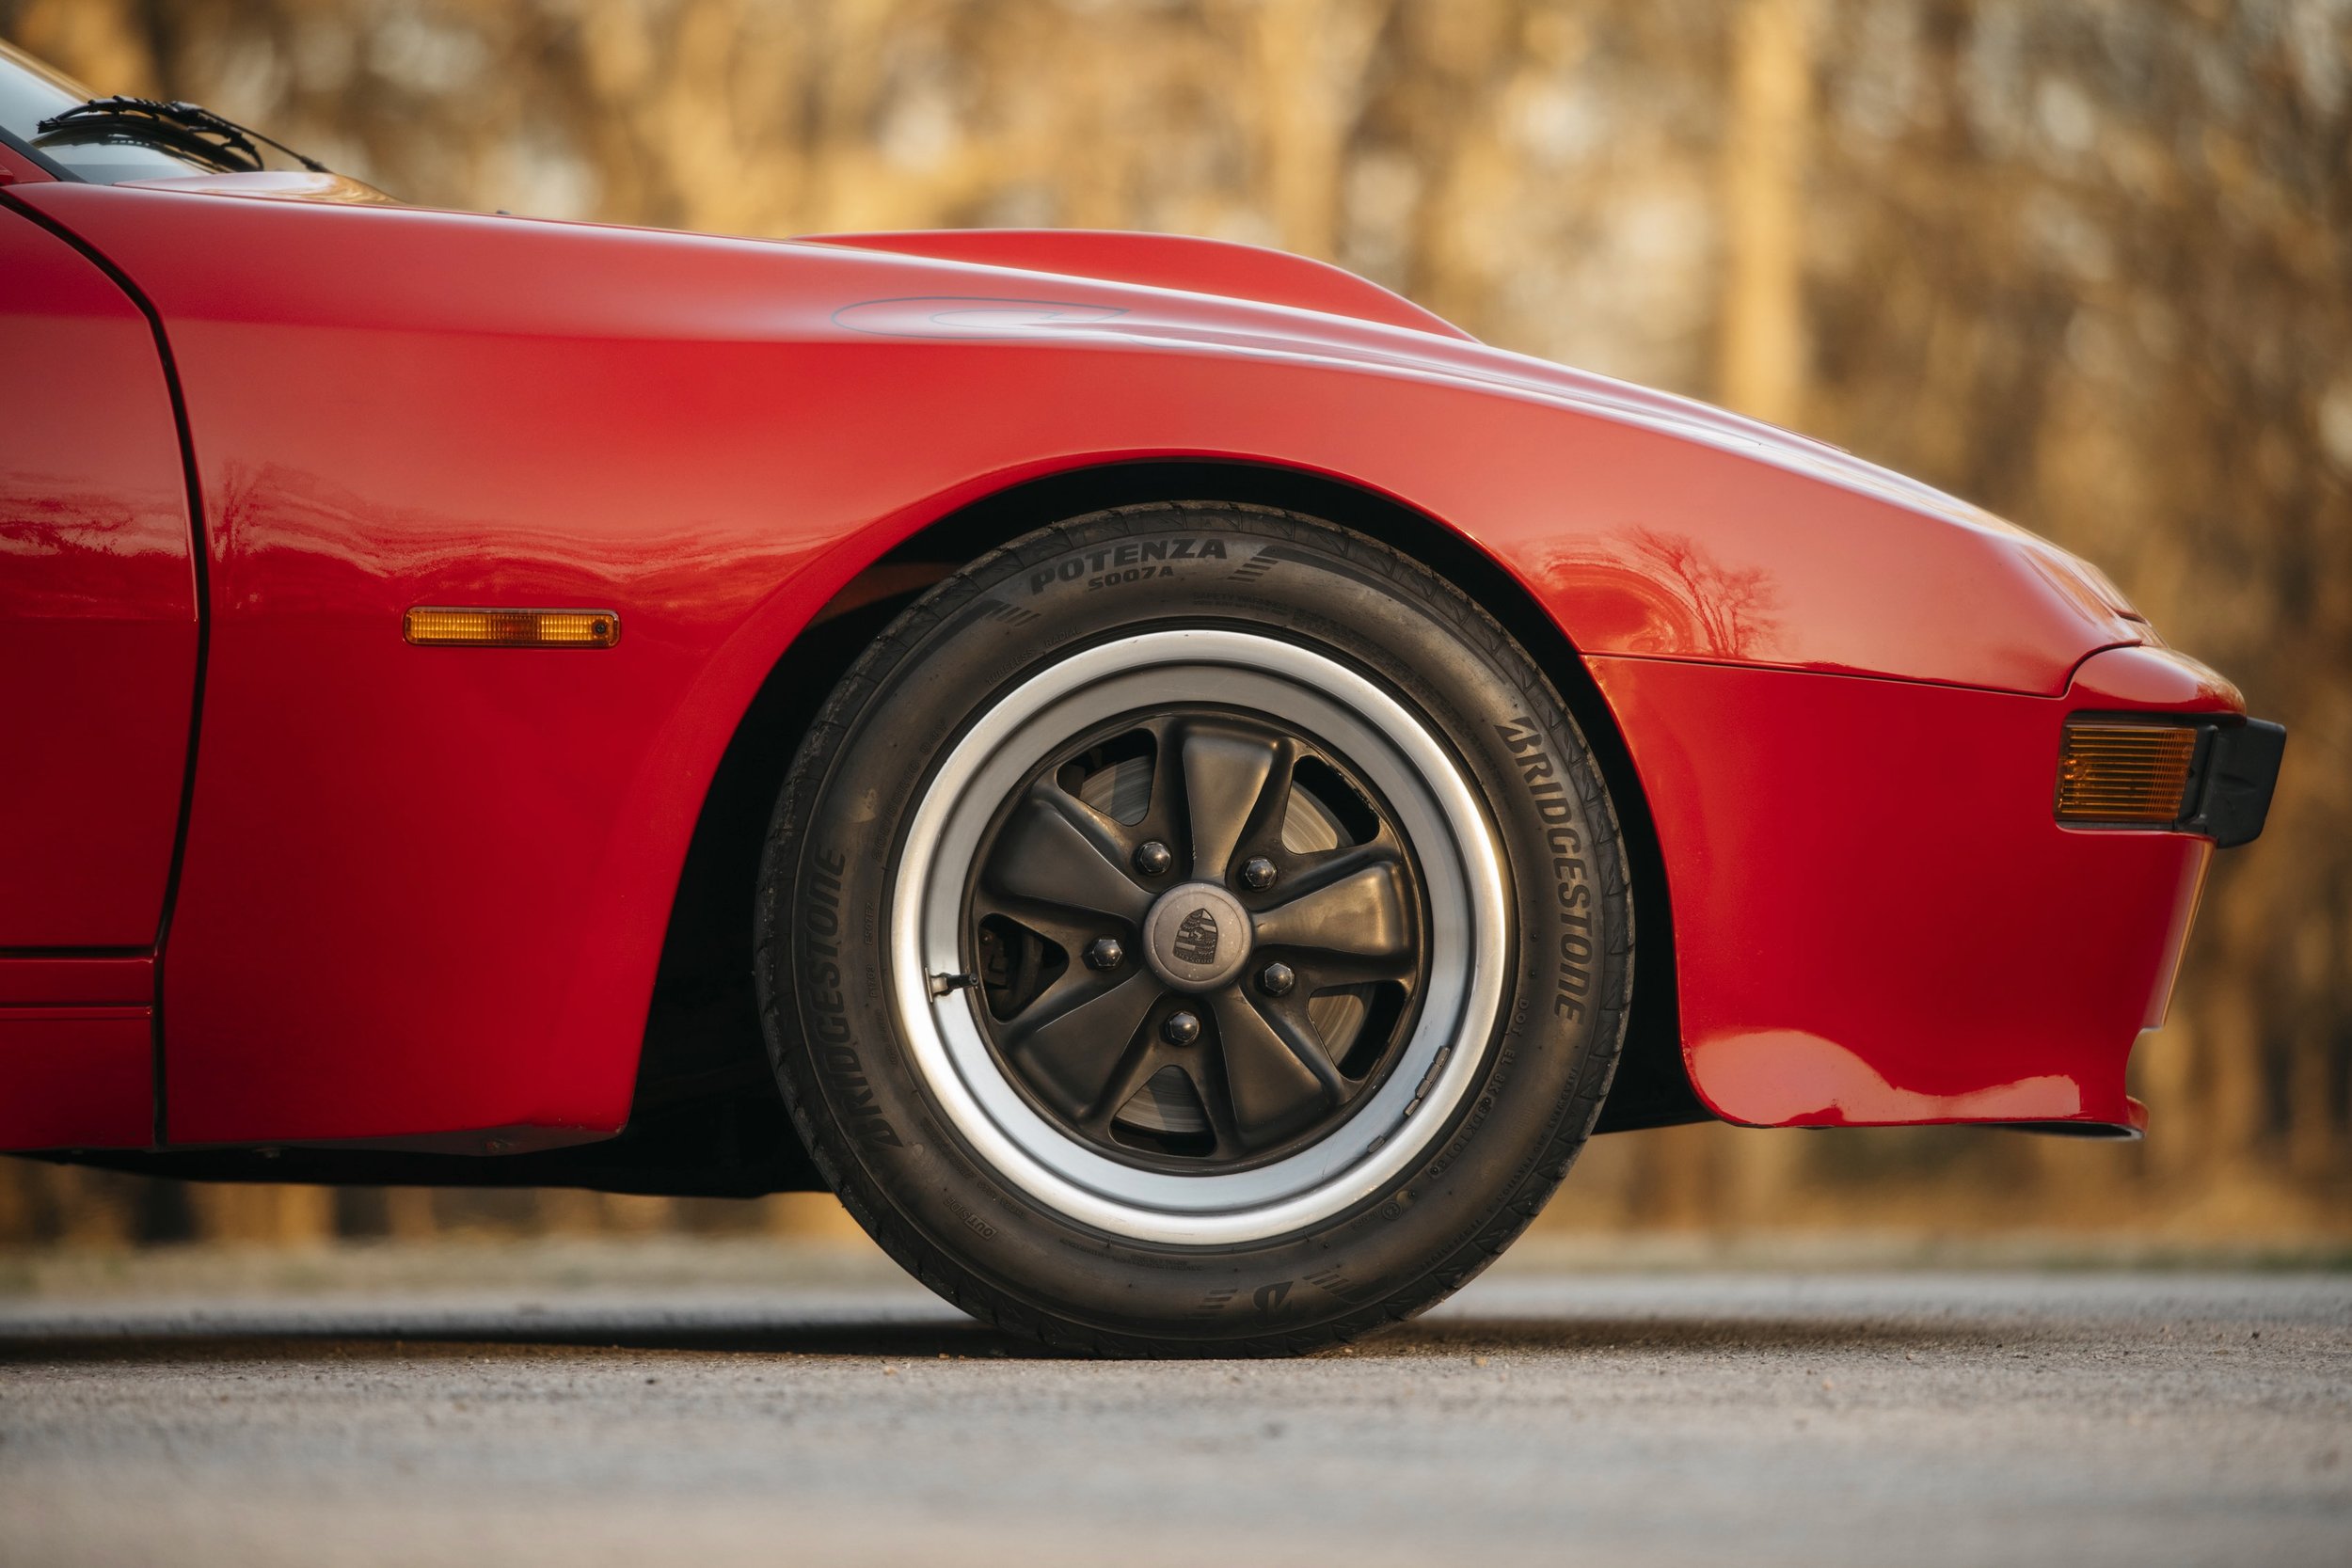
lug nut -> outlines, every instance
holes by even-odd
[[[1169,1016],[1162,1025],[1162,1036],[1169,1044],[1181,1047],[1189,1046],[1197,1040],[1200,1033],[1200,1022],[1196,1015],[1188,1011],[1179,1011]]]
[[[1285,963],[1276,962],[1267,965],[1259,975],[1260,988],[1268,995],[1278,997],[1286,995],[1294,989],[1296,977],[1294,970]]]
[[[1261,856],[1248,859],[1242,868],[1242,880],[1249,889],[1262,891],[1271,886],[1276,879],[1277,872],[1274,863],[1267,858]]]
[[[1173,855],[1167,845],[1157,840],[1151,840],[1138,847],[1134,855],[1134,864],[1142,875],[1155,878],[1166,874],[1173,864]]]
[[[1092,970],[1106,972],[1119,968],[1124,960],[1123,945],[1117,940],[1112,938],[1099,938],[1089,943],[1084,951],[1084,962]]]

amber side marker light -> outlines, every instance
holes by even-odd
[[[2169,825],[2184,817],[2189,803],[2186,799],[2199,739],[2199,729],[2184,723],[2139,723],[2111,721],[2076,721],[2066,725],[2059,766],[2056,815],[2060,821],[2108,824]]]
[[[525,648],[610,648],[619,641],[620,617],[612,610],[417,607],[405,612],[402,635],[409,644],[424,646]]]

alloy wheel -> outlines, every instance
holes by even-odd
[[[1009,1076],[1063,1129],[1112,1156],[1156,1168],[1202,1172],[1245,1168],[1318,1140],[1350,1115],[1393,1063],[1408,1033],[1427,958],[1419,870],[1392,815],[1337,751],[1293,725],[1254,713],[1193,707],[1112,721],[1053,753],[1015,789],[970,873],[967,908],[983,1030]]]

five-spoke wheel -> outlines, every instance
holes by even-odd
[[[1009,1072],[1041,1108],[1075,1134],[1119,1158],[1198,1172],[1240,1165],[1322,1135],[1378,1081],[1407,1032],[1426,958],[1415,859],[1390,814],[1339,754],[1292,727],[1253,715],[1191,709],[1115,721],[1052,754],[1017,790],[972,868],[968,910],[984,1031]]]
[[[1033,1193],[1120,1233],[1173,1240],[1271,1233],[1359,1200],[1408,1159],[1475,1072],[1499,1004],[1506,925],[1502,871],[1477,797],[1437,736],[1373,680],[1322,653],[1262,633],[1203,628],[1138,634],[1074,652],[1002,694],[947,754],[914,811],[894,902],[904,1024],[953,1124]]]

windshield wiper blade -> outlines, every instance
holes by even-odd
[[[131,122],[165,132],[165,139],[187,147],[192,135],[215,137],[217,141],[195,141],[194,150],[216,156],[224,153],[244,161],[253,172],[263,170],[264,162],[257,141],[278,150],[311,172],[331,173],[325,165],[264,135],[194,103],[127,96],[94,99],[40,121],[39,133],[103,131],[108,122]]]

